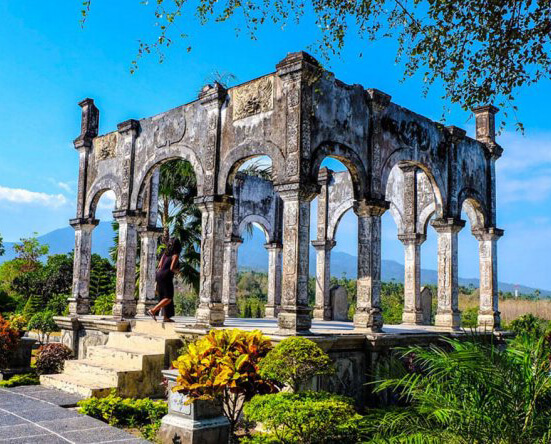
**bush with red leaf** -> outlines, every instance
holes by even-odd
[[[0,369],[5,368],[8,366],[11,356],[17,348],[19,343],[20,337],[19,333],[17,329],[12,327],[10,322],[6,320],[0,315]]]
[[[60,373],[64,370],[64,361],[72,358],[72,351],[65,345],[57,343],[50,343],[41,347],[38,353],[36,361],[36,370],[39,375],[46,374],[53,374]]]

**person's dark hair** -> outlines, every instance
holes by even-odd
[[[167,247],[165,251],[167,256],[180,255],[182,248],[181,241],[177,238],[171,238],[168,243]]]

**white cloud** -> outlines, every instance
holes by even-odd
[[[72,185],[68,182],[64,182],[60,181],[58,182],[57,183],[58,187],[70,194],[73,194],[74,192]]]
[[[115,205],[116,197],[115,193],[111,190],[107,190],[101,197],[98,203],[98,207],[97,208],[101,210],[113,210]]]
[[[5,201],[14,204],[33,204],[57,208],[69,203],[67,199],[63,194],[49,194],[41,192],[37,192],[24,189],[11,188],[0,186],[0,201]]]

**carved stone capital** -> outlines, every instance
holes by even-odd
[[[403,234],[398,234],[398,239],[405,245],[421,245],[426,239],[426,235],[421,233],[401,233]]]
[[[387,108],[391,101],[391,96],[377,89],[367,89],[366,92],[369,98],[370,104],[373,111],[378,113],[383,111]]]
[[[154,237],[159,235],[163,232],[163,228],[161,227],[152,226],[146,225],[140,225],[137,229],[141,237]]]
[[[319,186],[327,184],[330,181],[332,177],[333,171],[327,168],[328,167],[324,167],[319,170],[318,178],[318,182]]]
[[[199,196],[194,199],[195,204],[197,205],[200,210],[204,211],[208,210],[219,211],[225,211],[229,209],[234,203],[234,197],[227,195],[206,195],[202,196]]]
[[[200,92],[198,97],[202,105],[206,106],[210,106],[215,105],[220,106],[224,101],[227,95],[227,91],[222,85],[215,81],[213,85],[209,84],[204,86]]]
[[[130,131],[138,131],[138,130],[140,126],[139,121],[134,119],[129,119],[117,125],[117,129],[120,134],[123,134]]]
[[[354,203],[353,209],[356,215],[360,217],[380,217],[388,210],[390,206],[390,202],[380,199],[364,199],[366,200],[356,201]]]
[[[503,236],[505,230],[492,227],[487,228],[482,228],[474,230],[472,232],[476,239],[480,241],[492,241],[497,240]]]
[[[224,242],[227,246],[228,244],[241,245],[243,242],[243,238],[238,236],[232,235],[230,237],[224,240]]]
[[[273,243],[268,243],[264,244],[265,249],[269,251],[274,250],[282,250],[283,246],[281,243],[277,242],[271,242]]]
[[[451,125],[453,126],[447,126],[446,129],[451,138],[453,143],[458,143],[462,141],[465,137],[466,135],[466,131],[461,128]]]
[[[312,246],[318,251],[322,250],[323,251],[328,251],[332,250],[335,246],[336,245],[336,241],[329,239],[327,240],[315,240],[311,241]]]
[[[465,221],[460,219],[452,218],[442,218],[431,221],[431,224],[435,230],[439,233],[458,233],[465,225]]]
[[[99,220],[92,218],[74,218],[69,220],[69,224],[76,230],[92,230],[99,224]]]
[[[145,212],[130,210],[116,210],[112,212],[114,220],[120,223],[125,223],[134,224],[138,225],[143,224],[144,219],[147,217]]]
[[[315,184],[307,184],[291,183],[289,184],[274,185],[274,189],[279,195],[283,201],[310,201],[314,199],[320,190],[319,185]]]

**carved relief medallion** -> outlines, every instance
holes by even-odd
[[[95,154],[97,160],[104,160],[115,156],[115,152],[117,141],[118,132],[114,132],[98,137],[94,138],[93,143]]]
[[[264,112],[269,111],[273,109],[273,76],[258,79],[238,87],[232,91],[233,107],[233,120],[237,120]]]
[[[179,116],[175,116],[171,114],[166,114],[158,118],[154,118],[153,125],[154,123],[154,131],[153,135],[154,141],[154,146],[157,148],[168,146],[179,142],[184,138],[186,127],[186,121],[183,113]]]

